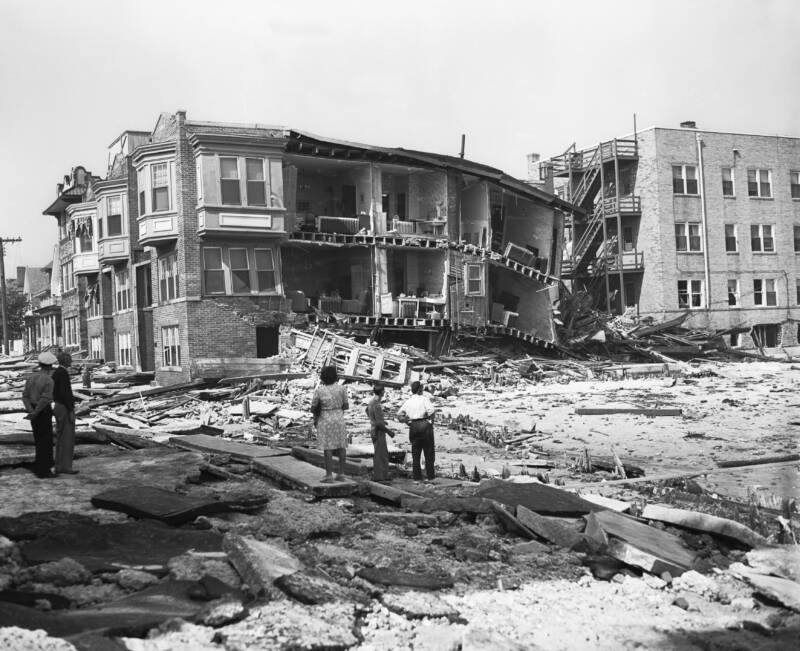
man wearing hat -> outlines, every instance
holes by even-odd
[[[435,478],[435,452],[434,433],[432,421],[435,412],[435,408],[429,398],[424,395],[424,387],[418,380],[411,383],[412,396],[404,402],[398,411],[398,415],[409,422],[409,436],[412,449],[412,476],[415,481],[422,481],[420,458],[424,453],[426,477],[429,483]]]
[[[22,399],[32,425],[35,445],[35,456],[34,473],[41,478],[48,478],[57,476],[51,470],[54,462],[53,451],[52,407],[54,382],[51,377],[52,366],[57,362],[56,356],[49,352],[42,352],[38,358],[40,369],[32,374],[26,382],[22,395]]]
[[[75,437],[75,403],[71,383],[71,378],[67,369],[71,366],[72,360],[68,352],[59,351],[56,356],[59,366],[52,371],[54,411],[56,421],[55,462],[55,474],[77,474],[78,471],[72,468]]]

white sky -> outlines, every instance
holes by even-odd
[[[797,0],[619,0],[507,1],[373,0],[226,0],[222,2],[158,0],[48,2],[41,0],[0,0],[0,237],[22,236],[23,243],[9,246],[6,263],[9,276],[16,265],[42,265],[49,260],[56,237],[55,220],[40,213],[54,200],[56,183],[78,163],[105,177],[108,145],[123,129],[151,130],[160,112],[186,108],[189,119],[286,125],[335,138],[457,155],[462,132],[467,134],[466,157],[524,178],[527,152],[555,155],[575,141],[581,146],[632,132],[634,112],[640,128],[656,125],[676,128],[682,120],[695,120],[701,129],[800,136],[800,12]]]

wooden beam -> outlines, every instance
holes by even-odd
[[[578,415],[602,415],[625,414],[644,415],[649,417],[664,416],[682,416],[682,409],[676,408],[663,408],[665,409],[649,408],[617,407],[598,407],[596,408],[576,408],[574,412]]]

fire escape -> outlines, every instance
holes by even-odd
[[[643,253],[636,249],[635,238],[641,213],[640,197],[631,193],[638,159],[638,147],[635,139],[614,139],[583,150],[577,150],[574,145],[563,154],[544,162],[541,167],[542,176],[563,179],[562,184],[556,189],[560,197],[582,209],[568,219],[566,225],[568,236],[562,266],[562,277],[572,281],[573,289],[581,289],[591,293],[599,307],[612,311],[612,284],[619,298],[617,308],[621,313],[634,297],[626,296],[626,273],[640,272],[644,269]]]

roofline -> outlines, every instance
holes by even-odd
[[[132,130],[125,130],[118,135],[108,146],[109,148],[116,144],[124,135],[129,134],[133,134],[147,136],[152,136],[152,131]]]
[[[290,128],[284,125],[270,125],[258,123],[234,123],[224,122],[204,121],[188,120],[183,123],[187,126],[210,127],[259,129],[270,130],[278,130],[288,134],[291,130]]]

